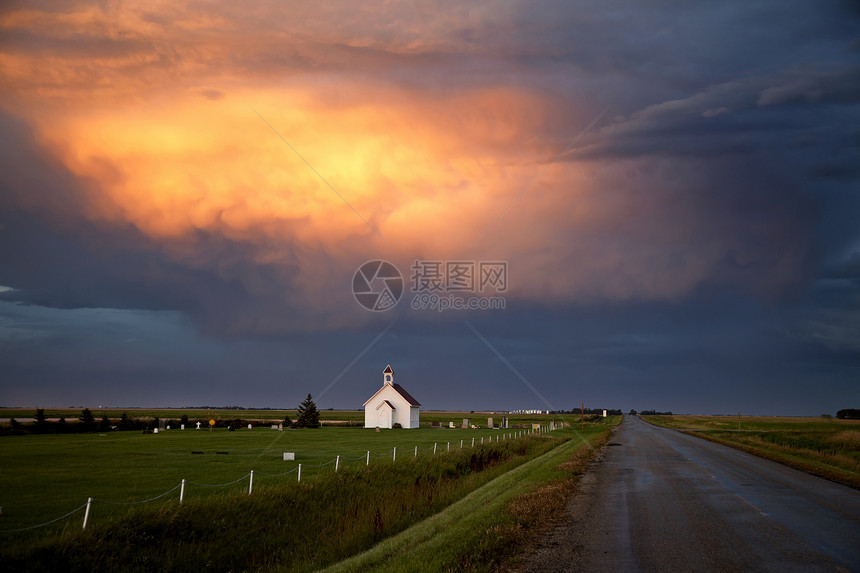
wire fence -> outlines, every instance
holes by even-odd
[[[370,466],[371,458],[390,458],[393,463],[398,459],[398,448],[394,447],[386,452],[375,453],[368,450],[363,455],[356,457],[337,456],[330,461],[319,464],[306,464],[300,463],[295,467],[282,473],[270,474],[254,470],[230,482],[215,484],[208,484],[182,479],[181,483],[156,496],[147,499],[127,502],[120,502],[89,497],[85,503],[62,516],[40,524],[14,529],[0,530],[0,534],[23,532],[45,527],[69,518],[83,510],[84,514],[82,529],[86,529],[89,521],[92,507],[94,503],[116,506],[134,506],[152,502],[163,498],[180,489],[179,504],[185,501],[185,490],[187,485],[208,488],[220,488],[230,486],[248,479],[248,495],[252,495],[255,476],[275,478],[297,473],[297,483],[301,482],[303,469],[317,469],[334,465],[334,473],[338,473],[344,462],[364,461],[366,466]],[[526,430],[519,430],[496,435],[494,440],[492,436],[459,440],[455,445],[455,449],[485,445],[507,441],[532,435],[550,432],[560,428],[553,423]],[[429,453],[433,455],[450,452],[452,446],[450,441],[440,446],[439,441],[425,448],[417,447],[400,449],[401,458],[417,458],[420,453]]]

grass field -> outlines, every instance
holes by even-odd
[[[81,512],[54,527],[0,537],[3,558],[19,564],[32,564],[32,570],[58,568],[66,570],[147,570],[157,564],[161,570],[208,569],[312,570],[357,553],[438,511],[528,461],[573,439],[577,447],[609,427],[609,422],[588,424],[584,431],[566,430],[509,440],[500,439],[516,430],[461,430],[433,429],[376,431],[353,428],[328,428],[279,432],[266,429],[237,431],[174,430],[156,434],[127,433],[5,436],[0,461],[0,493],[3,497],[2,529],[26,526],[75,508],[89,496],[108,501],[137,501],[162,493],[185,479],[211,484],[235,480],[255,469],[254,495],[247,495],[248,480],[223,488],[188,487],[184,505],[178,505],[178,490],[160,500],[131,508],[95,503],[87,532],[80,531]],[[505,486],[490,497],[504,502],[550,475],[545,465],[524,473],[517,487]],[[282,451],[294,451],[303,466],[302,484],[296,484],[296,474],[266,479],[261,473],[281,473],[295,465],[282,460]],[[331,461],[337,455],[343,456],[339,474],[334,474],[333,463],[318,469],[309,467]],[[231,546],[225,549],[218,536],[230,531]],[[137,562],[99,561],[120,556]],[[367,449],[372,451],[370,468],[364,466]],[[449,553],[446,559],[458,562],[463,557]],[[390,460],[393,447],[399,452],[395,463]],[[504,537],[493,534],[491,546]]]
[[[367,428],[325,428],[277,431],[266,428],[242,429],[231,433],[224,429],[206,430],[172,430],[154,434],[134,432],[113,432],[93,434],[5,436],[0,451],[0,506],[4,509],[0,529],[6,530],[32,526],[65,514],[84,503],[88,497],[120,503],[140,501],[156,496],[180,484],[182,479],[202,484],[221,484],[237,480],[254,470],[257,488],[297,478],[296,473],[280,477],[268,477],[263,474],[280,474],[296,469],[301,462],[303,480],[334,471],[334,459],[341,455],[339,469],[366,465],[366,451],[371,451],[371,464],[392,458],[395,446],[399,458],[414,457],[417,446],[421,457],[431,454],[435,443],[438,454],[448,448],[471,447],[472,438],[479,444],[517,430],[458,430],[425,428],[376,432]],[[187,484],[185,498],[246,490],[249,483],[247,479],[231,488],[205,488]],[[117,511],[109,505],[99,504],[91,517],[96,521]],[[283,462],[284,451],[297,454],[294,462]]]
[[[134,418],[148,420],[156,418],[177,422],[183,414],[188,416],[191,421],[207,421],[213,418],[218,421],[226,421],[238,418],[254,422],[267,423],[276,423],[284,419],[285,414],[295,421],[298,413],[295,409],[278,410],[260,409],[181,409],[89,408],[97,421],[105,414],[115,422],[125,413]],[[430,427],[434,421],[447,426],[450,421],[459,426],[464,418],[468,418],[470,424],[486,427],[488,417],[494,418],[494,424],[498,426],[504,414],[490,411],[433,411],[421,410],[421,425]],[[320,418],[323,423],[345,421],[364,423],[364,410],[320,410]],[[31,420],[35,414],[35,408],[0,408],[0,419]],[[69,421],[77,420],[83,408],[45,408],[45,416],[50,419],[64,418]],[[551,415],[507,415],[510,425],[537,422],[545,423],[560,417]],[[574,417],[566,416],[572,420]]]
[[[847,485],[860,488],[860,420],[843,420],[818,418],[752,417],[722,416],[648,416],[643,418],[658,425],[677,429],[688,430],[703,437],[738,448]]]

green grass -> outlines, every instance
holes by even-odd
[[[657,416],[642,416],[642,418],[662,426],[680,429],[711,430],[752,430],[763,431],[810,430],[837,431],[843,429],[860,429],[860,420],[850,420],[828,419],[817,417],[742,416],[712,416],[690,415],[659,415]],[[740,428],[737,426],[740,420]]]
[[[496,442],[471,448],[469,440],[461,451],[458,440],[451,452],[405,456],[394,462],[380,459],[367,468],[361,463],[346,466],[338,473],[321,473],[298,484],[291,480],[256,485],[254,494],[233,490],[214,497],[190,496],[185,504],[157,502],[96,519],[86,531],[80,531],[78,522],[67,526],[60,535],[47,531],[34,538],[8,537],[0,552],[0,560],[16,570],[110,571],[191,570],[285,570],[308,571],[340,561],[436,513],[491,481],[574,437],[574,431],[568,430]],[[102,442],[103,455],[138,448],[140,453],[161,437],[176,440],[173,444],[163,443],[136,481],[149,481],[149,476],[173,451],[178,462],[183,459],[178,450],[193,442],[220,447],[227,442],[238,448],[242,439],[246,460],[270,449],[254,437],[267,432],[257,430],[245,434],[206,432],[207,436],[170,435],[141,435],[135,440],[119,435],[116,443]],[[335,445],[373,443],[383,449],[408,440],[409,444],[423,443],[429,451],[439,436],[481,436],[475,431],[424,430],[377,432],[352,429],[324,429],[281,433],[284,439],[304,440],[317,451]],[[495,500],[507,500],[541,472],[534,469],[496,484],[480,497],[480,508]],[[32,438],[89,438],[89,445],[79,444],[87,454],[99,449],[97,436],[15,436],[22,443]],[[123,464],[115,464],[105,470],[112,475]],[[596,424],[586,435],[608,426]],[[226,468],[213,469],[210,475],[214,477]],[[210,463],[223,463],[214,457]]]
[[[245,420],[276,423],[289,414],[291,420],[296,420],[298,412],[294,409],[274,410],[246,409],[242,410],[230,409],[186,409],[182,408],[166,409],[112,408],[89,408],[97,421],[105,414],[113,421],[118,421],[124,412],[133,418],[145,420],[156,418],[177,421],[185,414],[193,421],[206,421],[213,418],[217,420],[232,420],[237,418]],[[432,411],[422,410],[421,415],[421,425],[429,427],[434,421],[447,426],[450,421],[459,427],[464,417],[472,424],[487,427],[487,418],[492,417],[495,425],[499,425],[503,414],[491,412],[447,411]],[[347,421],[364,423],[364,410],[320,410],[320,417],[323,422]],[[82,408],[45,408],[45,416],[50,419],[64,418],[70,422],[77,420],[81,414]],[[508,415],[510,424],[545,423],[561,417],[550,415]],[[35,415],[35,408],[0,408],[0,418],[32,419]]]
[[[738,417],[728,416],[648,416],[643,419],[665,427],[688,430],[699,436],[744,450],[847,485],[860,488],[860,420],[843,420],[819,418],[740,417],[740,429],[738,429]]]
[[[369,428],[325,428],[277,431],[268,428],[242,429],[231,433],[224,429],[206,430],[172,430],[155,434],[116,431],[103,434],[42,435],[5,436],[0,439],[0,504],[3,509],[0,529],[9,530],[40,524],[71,511],[85,502],[88,497],[115,502],[133,502],[157,496],[178,485],[182,479],[203,484],[219,484],[236,480],[255,470],[255,488],[298,479],[295,473],[281,477],[267,477],[261,474],[280,474],[296,468],[301,462],[303,481],[334,472],[333,460],[340,454],[340,469],[363,467],[367,450],[371,450],[371,465],[387,460],[396,446],[400,461],[413,456],[416,445],[421,457],[430,455],[435,442],[439,454],[449,446],[458,450],[461,441],[469,448],[473,437],[477,444],[518,430],[457,430],[424,428],[375,432]],[[187,485],[185,499],[246,490],[249,482],[245,480],[233,486],[213,489]],[[117,513],[118,508],[97,503],[91,515],[93,522]],[[283,452],[296,452],[296,462],[283,462]],[[179,491],[167,497],[167,501],[178,499]],[[192,455],[191,451],[203,451],[204,455]]]
[[[213,418],[217,420],[232,420],[237,418],[255,421],[264,421],[277,422],[283,420],[286,414],[294,421],[297,417],[297,409],[272,410],[268,409],[224,409],[214,408],[210,409],[178,408],[146,409],[134,408],[89,408],[97,420],[106,415],[112,420],[118,420],[124,412],[133,418],[145,420],[156,418],[178,421],[185,414],[192,420],[206,421]],[[364,412],[359,410],[321,410],[321,420],[332,421],[364,421]],[[45,416],[50,419],[65,418],[69,421],[77,420],[80,416],[83,408],[45,408]],[[0,408],[0,418],[32,419],[35,415],[35,408]]]
[[[388,538],[368,550],[324,569],[324,573],[335,573],[356,571],[411,572],[436,571],[479,571],[494,570],[508,561],[515,553],[532,522],[544,522],[541,518],[553,513],[547,499],[553,490],[559,489],[558,480],[569,480],[583,469],[584,464],[570,464],[571,459],[583,450],[592,450],[608,433],[608,426],[590,426],[581,431],[564,430],[571,438],[543,454],[497,477],[441,511],[394,536]]]

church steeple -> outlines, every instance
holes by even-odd
[[[383,372],[384,376],[384,384],[393,385],[393,371],[389,363]]]

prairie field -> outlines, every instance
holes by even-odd
[[[750,452],[847,485],[860,488],[860,420],[844,420],[828,418],[800,417],[715,416],[673,415],[643,416],[648,421],[661,426],[682,430]]]
[[[3,446],[0,450],[0,505],[3,509],[2,529],[17,529],[48,521],[78,507],[90,497],[108,502],[127,503],[148,499],[161,494],[187,480],[185,499],[248,490],[248,478],[230,488],[204,487],[235,481],[255,470],[255,487],[263,487],[297,479],[298,464],[302,464],[302,479],[307,480],[322,474],[334,473],[334,462],[339,455],[339,470],[366,465],[369,450],[371,466],[398,456],[402,459],[415,456],[416,446],[421,457],[432,454],[434,443],[439,454],[451,447],[471,446],[473,438],[479,444],[519,430],[457,430],[425,428],[376,432],[372,429],[323,427],[318,429],[272,430],[268,428],[241,429],[231,432],[220,427],[213,430],[173,429],[155,434],[130,431],[63,435],[50,434],[1,437]],[[92,517],[96,520],[117,511],[108,504],[98,506]],[[284,461],[283,452],[295,453],[295,461]],[[178,499],[178,491],[171,496]]]
[[[288,416],[295,421],[298,415],[297,409],[243,409],[221,408],[165,408],[159,409],[137,408],[89,408],[97,420],[105,415],[114,422],[119,420],[124,412],[134,419],[143,420],[159,419],[172,422],[176,426],[183,415],[187,415],[191,422],[198,421],[205,422],[213,418],[222,426],[235,419],[245,420],[256,423],[278,423]],[[429,427],[434,421],[447,426],[450,421],[459,426],[464,418],[468,419],[470,424],[486,427],[488,418],[492,416],[495,425],[499,425],[502,415],[507,416],[510,424],[547,423],[554,419],[561,419],[560,415],[534,414],[514,414],[508,415],[490,411],[443,411],[421,410],[421,425]],[[362,425],[364,420],[364,410],[327,410],[319,410],[321,423],[336,425],[340,422],[350,422],[354,425]],[[45,416],[53,420],[64,418],[69,421],[77,420],[81,416],[82,406],[68,408],[44,408]],[[0,408],[0,419],[32,420],[35,414],[35,408]],[[579,421],[578,416],[564,415],[564,419]]]
[[[440,511],[506,473],[539,457],[545,461],[494,493],[495,507],[486,499],[477,505],[497,508],[495,514],[482,518],[489,524],[507,522],[506,534],[488,541],[484,530],[460,532],[465,540],[478,536],[477,545],[493,547],[466,569],[479,570],[505,552],[502,548],[521,535],[524,518],[513,517],[504,507],[512,498],[559,476],[554,466],[604,435],[617,418],[548,433],[526,434],[524,430],[426,428],[382,431],[353,427],[288,430],[255,429],[171,430],[153,434],[128,431],[82,434],[31,434],[0,437],[0,531],[0,558],[21,570],[148,570],[157,564],[161,570],[314,570],[369,549],[372,545]],[[93,498],[86,531],[82,531],[83,503]],[[445,551],[438,558],[459,563],[463,556]],[[29,529],[70,512],[74,514],[51,525]],[[178,487],[183,479],[187,480],[182,505]],[[284,461],[283,452],[295,452],[295,461]],[[254,470],[253,491],[249,496],[249,471]],[[224,535],[232,539],[228,547],[223,546]],[[465,509],[471,515],[482,508]],[[298,464],[303,464],[299,483]]]

